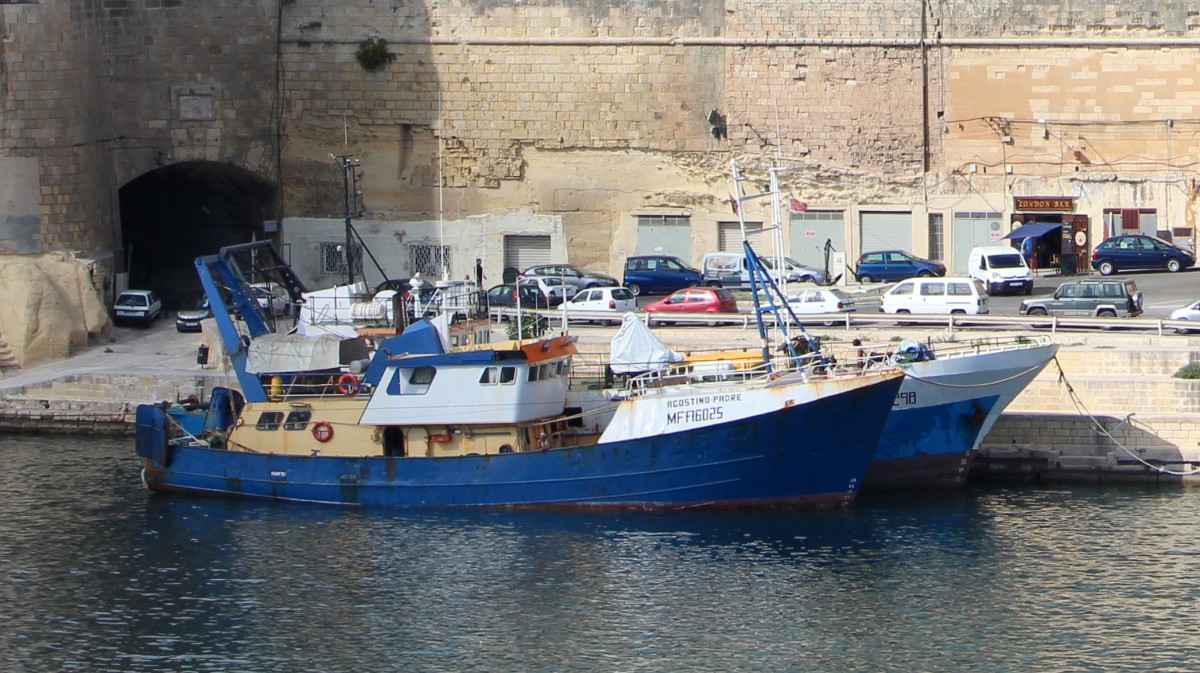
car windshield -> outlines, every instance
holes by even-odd
[[[201,296],[196,298],[195,298],[188,304],[187,308],[193,310],[203,310],[208,308],[209,304],[207,296]]]
[[[992,255],[988,257],[990,264],[993,269],[1011,268],[1019,268],[1023,266],[1023,260],[1019,254],[1015,253],[1009,254]]]

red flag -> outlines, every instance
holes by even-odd
[[[789,197],[789,210],[792,212],[807,212],[807,204],[793,197]]]
[[[731,194],[729,201],[731,205],[732,211],[735,214],[737,214],[739,210],[738,200]]]

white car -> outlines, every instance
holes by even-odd
[[[260,307],[270,315],[285,315],[289,308],[289,301],[286,291],[280,286],[265,282],[251,284],[250,289],[251,294],[258,303]]]
[[[1172,320],[1181,320],[1200,321],[1200,300],[1185,307],[1174,310],[1168,317]],[[1175,332],[1182,333],[1188,333],[1193,330],[1185,328],[1176,328]]]
[[[161,301],[154,292],[146,290],[127,290],[119,294],[114,304],[114,323],[118,324],[129,322],[139,323],[145,327],[150,327],[154,320],[162,315],[162,308]]]
[[[841,290],[832,288],[819,288],[799,291],[789,295],[788,302],[791,309],[798,317],[813,314],[828,314],[847,313],[856,311],[854,298]],[[835,324],[835,320],[825,320],[823,324],[830,325]]]
[[[622,287],[601,287],[580,290],[569,300],[559,306],[560,310],[570,311],[609,312],[617,313],[634,312],[638,310],[636,298],[628,288]],[[614,319],[603,321],[609,324],[614,324],[619,321]]]
[[[564,280],[559,278],[536,276],[527,276],[518,281],[519,286],[534,287],[547,298],[551,306],[555,306],[573,297],[577,292],[577,288]]]

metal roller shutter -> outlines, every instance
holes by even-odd
[[[862,252],[897,249],[907,251],[914,254],[912,250],[912,212],[863,212],[860,216],[861,230]]]
[[[531,266],[551,263],[551,237],[547,235],[507,235],[504,240],[504,261],[505,267],[511,267],[521,271]]]
[[[738,222],[722,222],[718,224],[719,230],[719,252],[739,252],[743,251],[741,229]],[[746,229],[752,245],[759,254],[767,254],[763,248],[766,243],[761,235],[763,224],[746,222]]]

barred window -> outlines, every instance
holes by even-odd
[[[442,276],[443,269],[451,269],[451,246],[430,244],[413,244],[409,246],[411,267],[414,273],[419,272],[430,278],[438,278]]]
[[[319,244],[322,273],[332,275],[342,275],[346,273],[346,267],[344,251],[344,243],[324,242]],[[363,250],[360,244],[352,244],[351,253],[354,265],[355,275],[362,277]]]

